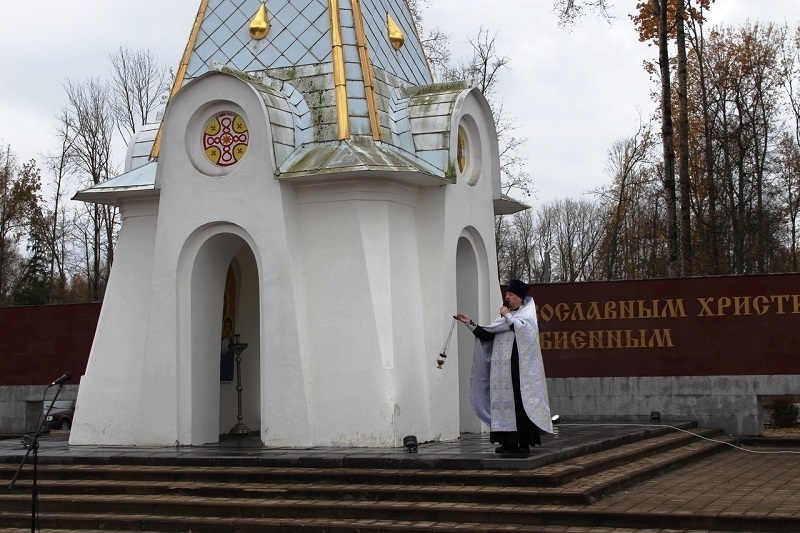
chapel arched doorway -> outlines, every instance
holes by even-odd
[[[179,343],[187,342],[188,356],[181,359],[178,369],[180,388],[189,397],[179,399],[187,412],[192,445],[219,441],[220,435],[226,435],[238,422],[238,398],[236,369],[223,375],[222,337],[225,333],[226,318],[230,320],[230,335],[238,334],[240,342],[248,345],[241,357],[241,376],[242,422],[257,436],[261,425],[261,360],[259,286],[258,266],[253,251],[243,236],[233,233],[221,232],[211,236],[200,245],[191,266],[189,299],[183,303],[190,317],[188,338],[179,334]]]
[[[480,314],[480,300],[479,295],[482,284],[479,275],[478,259],[472,242],[467,236],[463,236],[458,240],[456,255],[457,275],[456,273],[457,306],[458,312],[464,312],[478,322]],[[474,336],[467,328],[459,324],[457,328],[457,342],[459,421],[459,433],[479,433],[481,429],[481,422],[472,409],[469,396],[470,390],[470,379],[473,355],[474,341]]]

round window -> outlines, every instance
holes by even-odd
[[[205,124],[202,137],[202,148],[206,156],[211,163],[220,167],[228,167],[234,165],[244,157],[249,143],[249,135],[247,123],[243,117],[233,111],[222,111],[211,117]]]
[[[467,166],[469,151],[469,146],[466,132],[462,126],[458,126],[457,143],[457,160],[459,171],[462,175],[464,174]]]
[[[477,185],[480,177],[482,154],[482,146],[480,133],[477,125],[473,117],[465,114],[461,118],[456,132],[455,157],[458,177],[464,179],[471,186]]]

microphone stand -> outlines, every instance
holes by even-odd
[[[60,393],[63,387],[63,382],[59,382],[59,387],[50,403],[41,423],[34,436],[24,435],[22,441],[23,446],[27,449],[27,451],[9,484],[8,491],[13,490],[24,465],[32,451],[33,453],[33,461],[31,513],[31,532],[36,533],[36,526],[38,510],[38,499],[37,476],[39,437],[44,431],[45,424],[54,404]],[[51,384],[45,390],[45,396],[47,391],[53,384]]]

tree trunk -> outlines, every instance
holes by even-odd
[[[668,251],[668,273],[671,278],[679,275],[677,217],[675,177],[675,157],[671,97],[669,60],[668,47],[668,20],[666,3],[659,0],[651,0],[659,21],[659,58],[662,94],[661,93],[662,136],[664,167],[663,185],[666,201],[666,235]]]
[[[675,14],[678,66],[678,97],[679,113],[678,118],[679,156],[680,224],[680,274],[686,277],[691,275],[692,253],[691,228],[691,192],[689,162],[689,143],[688,139],[689,131],[688,104],[687,71],[686,38],[684,26],[685,6],[685,0],[677,0]]]
[[[709,89],[706,74],[705,43],[703,34],[702,23],[699,23],[699,30],[694,26],[689,27],[694,29],[694,49],[696,53],[702,109],[704,142],[705,187],[707,191],[708,213],[704,226],[710,265],[703,269],[702,274],[720,275],[719,243],[717,223],[717,203],[718,199],[714,168],[714,155],[711,112],[710,108]]]

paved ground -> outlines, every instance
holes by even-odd
[[[98,464],[143,461],[151,463],[328,466],[405,466],[415,468],[446,468],[519,469],[532,468],[572,457],[587,449],[597,449],[630,441],[633,436],[645,432],[657,433],[668,430],[663,426],[614,424],[564,423],[557,427],[556,434],[543,437],[543,444],[527,457],[499,457],[485,435],[468,435],[454,442],[420,443],[417,453],[405,453],[403,449],[339,448],[265,448],[254,438],[224,440],[218,444],[193,447],[163,448],[128,447],[69,447],[65,435],[56,432],[42,438],[39,450],[39,462],[66,463],[89,460]],[[800,516],[800,439],[782,441],[772,440],[768,447],[752,441],[681,469],[662,475],[575,511],[589,514],[618,513],[657,515],[673,515],[742,516],[763,518],[765,526],[759,531],[791,531],[781,527],[780,518]],[[20,462],[26,451],[17,438],[0,441],[0,462]],[[630,532],[646,530],[594,527],[569,529],[563,531]],[[647,529],[652,532],[676,530]],[[687,428],[689,424],[675,424]]]
[[[628,490],[613,495],[590,506],[592,512],[602,512],[671,515],[699,515],[729,517],[756,517],[774,522],[774,529],[769,529],[767,525],[762,531],[788,531],[779,525],[781,518],[800,517],[800,440],[798,446],[783,449],[745,446],[745,450],[732,449],[678,470],[641,483]]]

